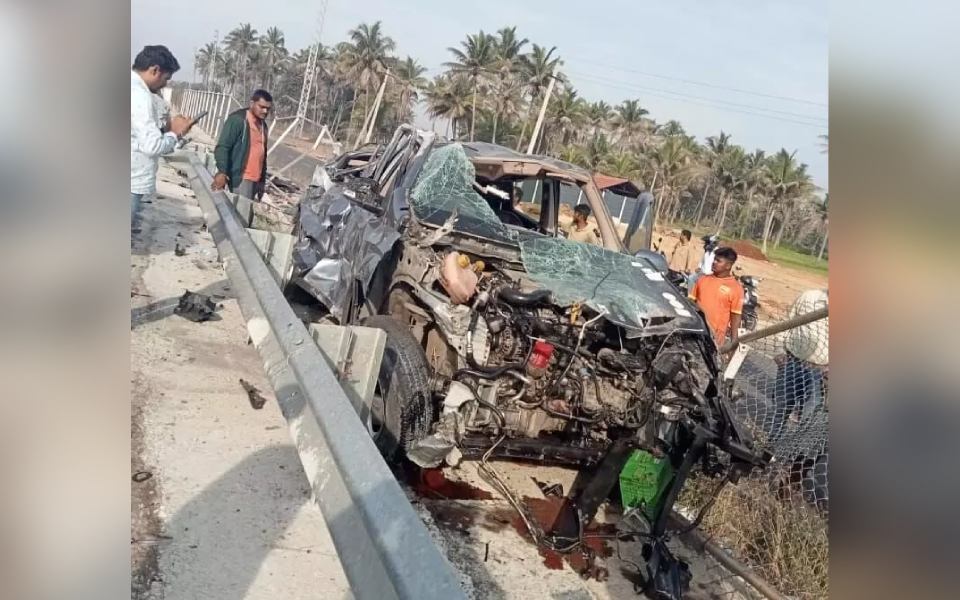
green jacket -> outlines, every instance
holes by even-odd
[[[217,170],[228,175],[229,179],[228,185],[230,190],[234,191],[241,181],[249,150],[250,136],[246,115],[248,109],[243,108],[233,112],[225,120],[214,152]],[[260,185],[264,185],[266,178],[266,152],[261,172]],[[267,125],[264,121],[264,131],[265,145],[269,148]]]

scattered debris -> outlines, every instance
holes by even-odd
[[[555,497],[562,498],[564,495],[562,484],[557,483],[551,484],[537,480],[536,478],[532,478],[534,482],[540,489],[544,496],[549,497]]]
[[[132,475],[132,480],[137,483],[141,483],[148,480],[153,477],[153,473],[146,471],[138,471]]]
[[[218,306],[209,295],[195,293],[188,290],[187,289],[180,299],[178,305],[174,310],[174,312],[194,322],[203,322],[213,319]]]
[[[239,382],[247,394],[251,405],[253,409],[258,410],[262,409],[267,400],[254,385],[241,378],[240,377]]]

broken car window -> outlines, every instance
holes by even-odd
[[[458,215],[455,229],[488,238],[516,241],[516,233],[504,225],[487,202],[474,190],[475,170],[460,144],[450,144],[433,150],[428,157],[410,195],[411,208],[418,219],[436,225],[443,225],[454,211]]]
[[[651,317],[693,317],[670,285],[664,283],[662,275],[645,263],[630,256],[591,245],[538,235],[520,241],[523,264],[531,278],[539,285],[552,291],[557,302],[563,305],[581,301],[597,311],[607,310],[609,320],[625,327],[641,329]]]

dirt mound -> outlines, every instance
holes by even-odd
[[[745,240],[738,240],[727,243],[720,243],[723,245],[733,248],[737,253],[740,256],[763,261],[770,261],[755,244]]]

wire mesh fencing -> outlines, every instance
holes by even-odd
[[[771,452],[773,459],[768,469],[755,471],[735,484],[725,486],[701,524],[701,530],[718,545],[751,568],[786,596],[810,599],[827,598],[829,491],[828,481],[829,451],[828,318],[824,318],[749,342],[744,360],[732,381],[733,409],[761,447]],[[717,483],[703,474],[690,480],[679,502],[682,511],[693,515],[709,501]],[[788,313],[766,318],[758,324],[758,330],[826,306],[826,293],[808,291]],[[718,580],[735,577],[717,565],[714,574]]]

